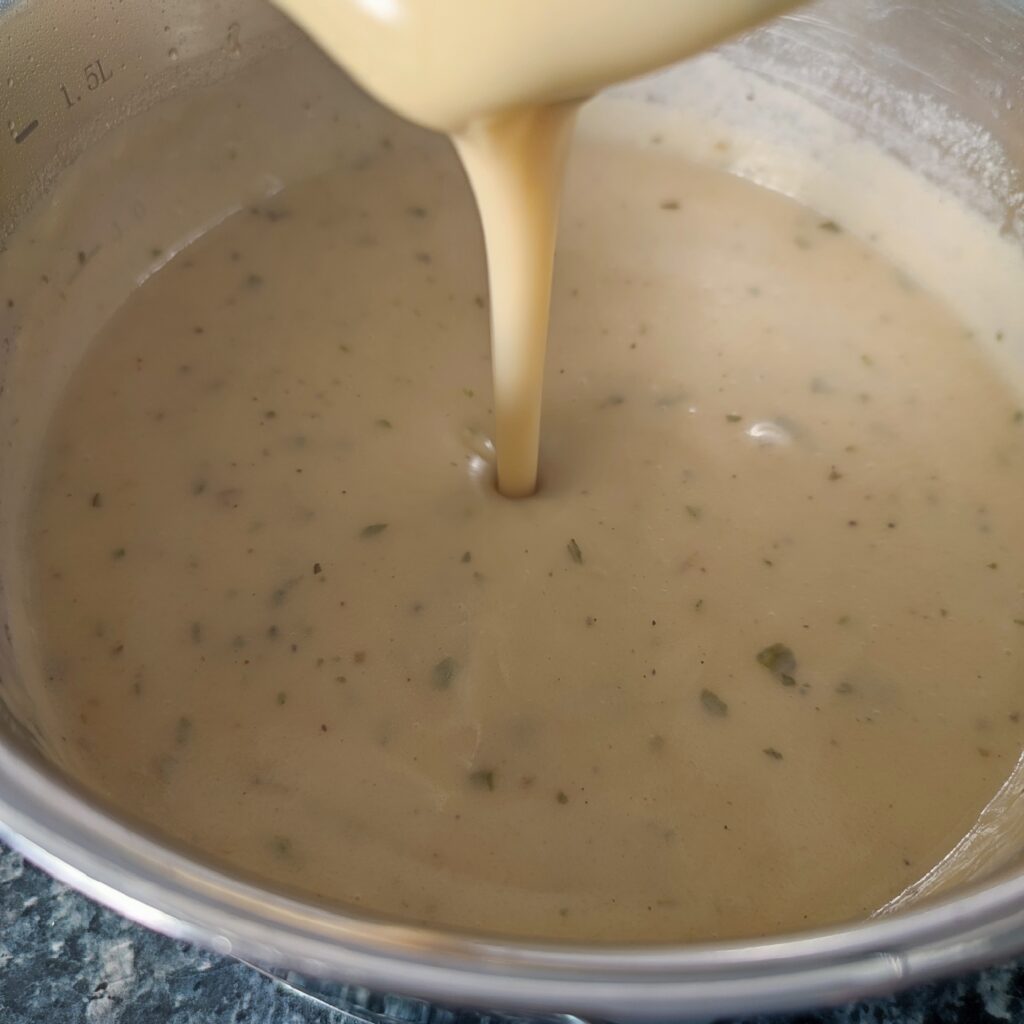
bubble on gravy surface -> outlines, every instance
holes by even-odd
[[[38,642],[62,742],[93,791],[211,857],[291,891],[402,918],[513,935],[615,941],[709,939],[783,931],[867,915],[924,874],[964,835],[1012,769],[1020,749],[1024,552],[1017,541],[1024,488],[1024,414],[946,306],[828,217],[678,154],[672,118],[627,146],[620,126],[638,117],[631,105],[597,102],[572,153],[556,270],[539,494],[528,502],[507,502],[493,491],[486,285],[477,217],[454,156],[442,141],[393,125],[352,164],[240,211],[181,253],[139,288],[101,332],[54,415],[28,524]]]

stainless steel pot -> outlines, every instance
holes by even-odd
[[[842,1001],[1003,957],[1024,949],[1024,874],[1013,865],[973,887],[897,915],[821,932],[722,945],[620,949],[534,945],[445,933],[326,910],[256,887],[168,846],[83,795],[50,758],[26,680],[33,670],[17,640],[31,628],[17,600],[16,522],[31,460],[31,434],[92,330],[157,258],[142,242],[158,233],[181,244],[231,205],[314,161],[330,161],[330,147],[315,143],[313,127],[328,124],[332,83],[343,90],[343,76],[323,66],[323,91],[305,98],[290,95],[281,62],[307,44],[260,0],[167,0],[161,5],[102,0],[0,0],[0,247],[0,353],[0,665],[4,710],[0,744],[0,832],[11,845],[58,878],[145,925],[221,952],[328,978],[455,1003],[536,1012],[571,1012],[620,1019],[696,1018]],[[826,0],[728,47],[725,55],[769,84],[807,97],[974,207],[1020,246],[1024,232],[1024,3],[1007,0]],[[182,147],[124,164],[125,139],[144,139],[149,124],[175,110],[181,121]],[[189,175],[202,174],[202,145],[240,135],[237,169],[192,190]],[[102,280],[95,302],[62,313],[64,289]],[[681,103],[685,87],[670,74],[644,89],[657,102]],[[259,95],[250,84],[278,74],[280,88]],[[211,99],[216,82],[232,83],[227,106]],[[294,122],[297,109],[312,127]],[[301,59],[321,60],[309,47]]]

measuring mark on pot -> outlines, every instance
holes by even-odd
[[[81,72],[85,83],[86,90],[92,92],[106,84],[113,76],[113,72],[104,67],[101,59],[96,59],[85,66]],[[76,92],[73,97],[65,83],[60,83],[59,87],[67,108],[71,108],[83,98],[81,93]]]
[[[15,144],[20,144],[26,140],[40,125],[38,119],[34,119],[13,136]]]

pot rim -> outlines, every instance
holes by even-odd
[[[14,748],[0,744],[0,834],[14,849],[58,879],[117,912],[173,938],[193,942],[220,953],[317,977],[467,1005],[538,1011],[572,1011],[628,1019],[777,1010],[848,1000],[1005,956],[1024,948],[1024,874],[988,884],[891,917],[768,938],[679,946],[601,946],[517,940],[411,925],[322,907],[242,881],[145,836],[81,796]]]

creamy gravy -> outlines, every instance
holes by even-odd
[[[1024,416],[947,308],[832,221],[751,184],[671,155],[674,124],[666,117],[641,144],[618,142],[635,111],[600,100],[587,114],[570,170],[554,294],[541,491],[529,502],[505,502],[493,490],[486,286],[479,229],[456,162],[442,140],[398,128],[337,173],[290,188],[219,225],[146,282],[107,326],[74,379],[53,422],[30,520],[35,622],[61,739],[96,792],[208,855],[296,892],[411,919],[520,935],[607,940],[708,939],[791,929],[868,914],[924,873],[964,834],[1013,766],[1021,743]]]
[[[792,0],[648,0],[640,6],[616,0],[570,0],[554,6],[542,0],[299,0],[283,0],[278,4],[312,35],[334,59],[395,110],[417,122],[452,133],[479,205],[486,243],[491,304],[497,486],[506,497],[527,497],[536,490],[541,408],[553,254],[565,158],[577,105],[599,88],[684,57],[793,4]]]
[[[490,0],[486,4],[468,0],[274,0],[275,4],[309,32],[330,57],[380,100],[408,119],[443,132],[459,134],[475,122],[503,112],[585,99],[605,86],[668,65],[797,4],[798,0],[650,0],[636,5],[617,0]]]
[[[539,106],[474,122],[455,142],[476,195],[486,244],[489,288],[497,486],[504,497],[519,498],[533,494],[537,486],[542,400],[554,252],[563,175],[577,104]]]

